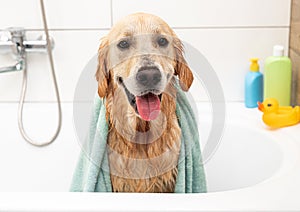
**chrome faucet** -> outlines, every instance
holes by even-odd
[[[7,32],[9,33],[7,36],[3,35],[1,36],[0,47],[0,53],[6,53],[10,52],[14,54],[16,57],[17,62],[16,64],[12,66],[4,67],[0,68],[0,73],[10,72],[15,71],[22,71],[25,65],[25,52],[24,43],[25,33],[24,29],[18,28],[9,28]]]
[[[47,24],[45,11],[44,0],[40,0],[41,9],[44,26],[45,35],[41,36],[36,40],[30,41],[26,40],[26,35],[24,28],[9,28],[4,31],[0,31],[0,54],[6,54],[10,53],[14,56],[16,60],[16,64],[11,66],[5,67],[0,68],[0,74],[7,72],[22,71],[23,75],[23,80],[19,104],[18,113],[18,124],[20,132],[23,138],[30,144],[35,146],[40,147],[46,146],[52,143],[57,137],[60,131],[61,127],[62,118],[61,105],[58,87],[55,73],[54,64],[52,53],[52,49],[54,48],[54,44],[53,39],[49,36],[49,32]],[[58,109],[58,122],[56,130],[52,137],[48,140],[40,141],[36,141],[30,138],[26,132],[23,125],[23,107],[26,94],[27,84],[27,71],[26,56],[27,52],[41,52],[48,53],[49,60],[50,64],[53,83],[56,96],[57,103]]]
[[[24,53],[30,52],[34,52],[47,53],[47,41],[45,35],[40,36],[37,40],[34,40],[30,41],[26,40],[26,37],[24,28],[8,28],[8,29],[2,32],[0,36],[0,54],[5,54],[12,53],[16,58],[16,64],[11,66],[5,67],[0,68],[0,73],[19,71],[23,71],[26,66],[26,54]],[[52,50],[54,47],[54,42],[51,38],[50,43]]]

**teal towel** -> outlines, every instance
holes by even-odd
[[[82,149],[78,163],[74,173],[70,191],[78,192],[112,192],[110,177],[107,151],[106,146],[107,143],[108,127],[105,117],[106,112],[104,104],[105,99],[100,99],[97,94],[94,103],[88,136],[85,145]],[[176,180],[175,193],[199,193],[206,192],[206,183],[204,169],[202,163],[201,153],[199,141],[198,129],[194,114],[190,105],[183,91],[176,85],[177,91],[176,112],[181,130],[181,146],[178,167],[178,174]]]

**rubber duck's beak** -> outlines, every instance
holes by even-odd
[[[264,112],[264,106],[261,102],[257,102],[258,108],[261,112]]]

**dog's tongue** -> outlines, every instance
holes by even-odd
[[[158,96],[150,93],[142,96],[137,96],[136,98],[137,108],[140,115],[144,120],[148,121],[156,119],[159,114],[160,110],[160,101]]]

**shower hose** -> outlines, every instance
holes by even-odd
[[[47,45],[47,51],[50,63],[51,69],[52,78],[54,86],[56,97],[58,109],[58,124],[56,130],[54,134],[49,140],[43,141],[35,141],[28,136],[24,129],[23,122],[23,109],[24,101],[26,93],[27,85],[27,65],[26,63],[24,64],[23,79],[22,89],[19,103],[18,114],[18,124],[21,134],[26,141],[32,145],[39,147],[47,146],[48,145],[52,143],[57,137],[60,131],[61,127],[62,114],[61,109],[61,104],[60,99],[55,71],[54,66],[52,52],[50,40],[47,23],[45,11],[44,2],[43,0],[40,0],[41,9],[43,21],[44,29],[46,37]]]

